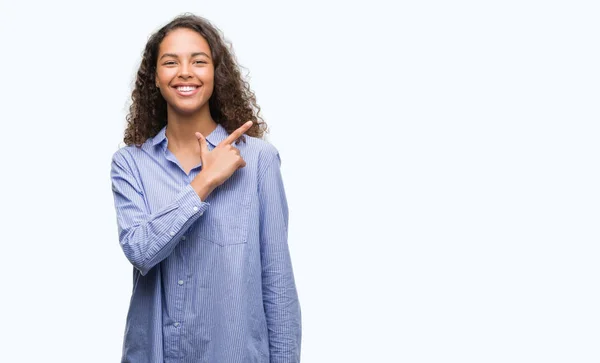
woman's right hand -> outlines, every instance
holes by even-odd
[[[245,167],[246,163],[241,156],[239,149],[233,146],[233,142],[243,134],[252,126],[253,122],[248,121],[232,133],[215,147],[212,151],[209,151],[206,139],[201,133],[197,132],[195,134],[200,145],[202,169],[192,183],[192,185],[196,184],[195,188],[197,192],[201,189],[208,189],[208,193],[198,193],[203,201],[209,193],[217,187],[225,182],[237,169]]]

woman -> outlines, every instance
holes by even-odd
[[[127,145],[113,154],[111,173],[120,243],[126,256],[133,266],[133,290],[125,328],[122,362],[139,363],[187,362],[300,362],[301,315],[287,242],[288,208],[280,171],[280,159],[276,148],[261,139],[267,125],[259,118],[255,99],[218,30],[202,17],[184,15],[174,19],[149,38],[137,76],[124,140]]]

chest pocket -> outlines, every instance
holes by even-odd
[[[198,236],[199,238],[221,246],[227,246],[247,243],[250,215],[250,195],[248,186],[244,182],[242,169],[239,169],[224,183],[218,187],[210,194],[206,200],[210,206],[198,220]]]

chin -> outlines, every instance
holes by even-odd
[[[170,107],[172,111],[178,114],[188,116],[195,114],[200,112],[204,106],[205,105],[173,105]]]

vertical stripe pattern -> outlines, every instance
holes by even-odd
[[[133,289],[124,332],[122,363],[199,363],[295,363],[300,361],[301,335],[301,314],[287,241],[288,209],[280,168],[281,159],[276,148],[261,139],[246,136],[246,143],[236,144],[247,166],[240,169],[202,201],[189,184],[201,171],[202,165],[197,165],[187,175],[167,146],[166,126],[155,137],[148,139],[141,147],[125,146],[114,153],[111,166],[111,179],[116,211],[119,242],[126,257],[133,266]],[[210,150],[228,136],[225,128],[220,125],[206,138]]]

